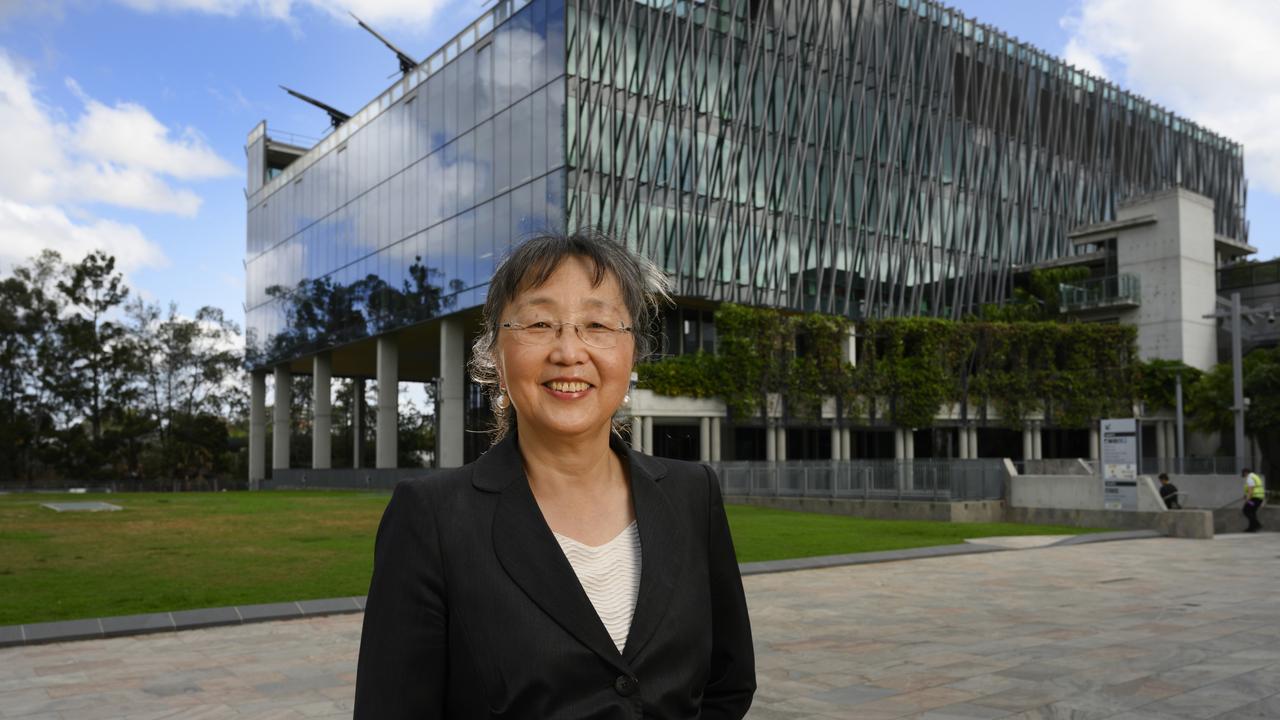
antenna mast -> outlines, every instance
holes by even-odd
[[[350,119],[349,115],[322,102],[280,84],[281,88],[291,95],[324,111],[328,114],[333,128],[336,129],[345,122]]]
[[[400,71],[402,75],[406,75],[412,71],[419,64],[417,60],[400,49],[353,13],[348,12],[357,22],[359,26],[370,33],[394,53],[399,61]]]

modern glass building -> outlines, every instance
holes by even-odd
[[[252,474],[261,477],[265,456],[262,407],[265,374],[314,373],[328,389],[329,375],[436,383],[441,404],[439,463],[456,464],[477,451],[464,448],[463,416],[477,420],[483,405],[462,376],[465,348],[494,265],[511,246],[537,230],[596,226],[656,261],[673,279],[681,303],[667,321],[670,353],[715,346],[710,310],[725,301],[864,317],[922,314],[955,317],[1008,297],[1019,273],[1087,251],[1071,239],[1077,228],[1106,226],[1128,198],[1180,187],[1212,201],[1212,243],[1220,256],[1248,252],[1241,146],[944,6],[919,0],[501,0],[474,23],[313,147],[301,147],[259,125],[248,137],[247,325],[258,431]],[[394,383],[379,382],[379,426],[395,419]],[[380,438],[378,466],[394,466],[394,438]],[[314,466],[327,468],[327,440],[315,449]],[[273,467],[281,466],[279,418]]]

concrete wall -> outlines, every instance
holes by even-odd
[[[802,498],[747,496],[726,496],[727,503],[795,511],[889,520],[926,520],[950,522],[1002,522],[1005,514],[1004,502],[999,500],[989,501],[944,502],[888,501],[819,498]]]
[[[888,520],[920,520],[965,523],[970,522],[1005,522],[1119,530],[1153,530],[1172,537],[1204,539],[1212,537],[1214,521],[1209,511],[1182,511],[1140,512],[1047,508],[1022,508],[1006,507],[1004,501],[956,502],[918,502],[868,501],[841,499],[743,496],[725,496],[726,503],[794,511]]]
[[[1239,501],[1236,506],[1243,502],[1243,481],[1234,475],[1186,475],[1170,474],[1170,480],[1181,492],[1189,494],[1179,496],[1179,503],[1186,509],[1204,509],[1215,510],[1234,501]]]
[[[1072,475],[1018,475],[1010,478],[1010,507],[1015,508],[1035,508],[1065,510],[1103,510],[1103,482],[1098,476]],[[1149,476],[1140,476],[1138,480],[1138,512],[1160,512],[1165,508],[1152,480]]]
[[[1247,521],[1242,512],[1243,502],[1243,493],[1241,492],[1240,502],[1228,507],[1213,511],[1213,519],[1215,532],[1222,533],[1242,533],[1247,526]],[[1280,531],[1280,506],[1264,506],[1259,513],[1259,520],[1265,531]]]
[[[1136,199],[1121,206],[1116,213],[1119,221],[1153,217],[1156,222],[1122,230],[1116,240],[1117,271],[1137,275],[1141,286],[1141,306],[1127,319],[1138,327],[1139,354],[1144,359],[1160,358],[1181,360],[1205,371],[1217,363],[1217,333],[1215,321],[1201,317],[1214,309],[1216,285],[1213,202],[1206,197],[1181,189],[1172,189]]]
[[[1214,521],[1210,512],[1199,510],[1169,511],[1126,511],[1086,509],[1008,507],[1006,514],[1006,522],[1048,525],[1063,525],[1073,527],[1102,528],[1117,530],[1153,530],[1172,537],[1208,539],[1213,537]]]

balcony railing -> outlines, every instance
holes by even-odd
[[[1074,312],[1105,308],[1138,307],[1141,303],[1141,292],[1139,278],[1131,274],[1121,274],[1112,276],[1059,284],[1059,312]]]

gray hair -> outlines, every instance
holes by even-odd
[[[496,270],[489,284],[487,297],[483,309],[482,332],[473,344],[470,366],[472,381],[486,386],[494,416],[493,443],[500,441],[515,424],[514,408],[498,406],[497,399],[500,394],[496,352],[499,329],[504,311],[520,292],[543,285],[567,257],[584,258],[591,267],[591,285],[596,288],[610,275],[617,281],[625,305],[631,317],[635,342],[635,363],[645,359],[656,351],[659,306],[671,303],[667,278],[650,260],[634,254],[605,234],[590,230],[580,230],[570,234],[545,233],[532,238],[514,249]]]

